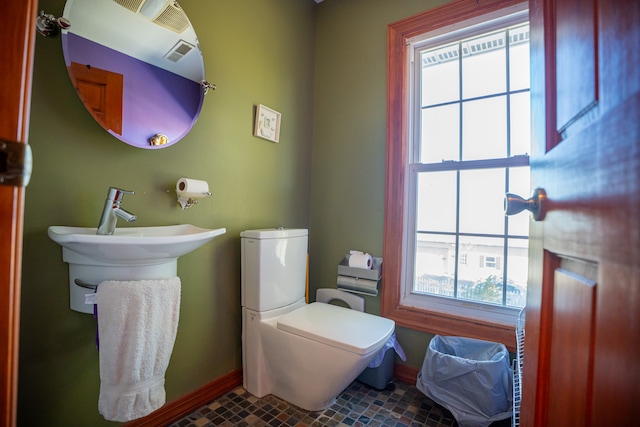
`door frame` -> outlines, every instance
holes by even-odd
[[[18,351],[19,335],[21,274],[24,197],[25,188],[20,186],[0,185],[0,386],[0,426],[15,426],[17,417]],[[12,42],[9,49],[0,50],[0,130],[0,140],[27,144],[28,133],[35,36],[35,21],[38,5],[37,0],[5,0],[0,5],[0,14],[4,19],[4,37]]]

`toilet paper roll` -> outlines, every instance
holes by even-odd
[[[367,253],[351,253],[348,260],[349,263],[349,267],[359,268],[366,269],[371,269],[373,265],[373,259],[371,255]]]
[[[177,182],[176,187],[176,191],[179,195],[183,197],[195,199],[210,196],[209,187],[208,183],[205,181],[193,179],[185,178],[180,178]]]

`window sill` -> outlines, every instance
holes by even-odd
[[[394,320],[398,326],[432,334],[460,336],[502,343],[512,352],[516,352],[515,326],[510,324],[504,324],[458,316],[451,314],[398,305],[389,307],[384,303],[380,310],[383,316]]]

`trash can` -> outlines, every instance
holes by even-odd
[[[462,337],[450,337],[435,335],[428,346],[422,368],[417,377],[417,388],[428,397],[450,411],[456,419],[460,427],[485,427],[496,421],[508,418],[512,415],[512,375],[509,359],[509,354],[504,344]]]
[[[394,353],[393,348],[389,348],[384,351],[384,356],[378,365],[371,365],[364,370],[357,378],[358,381],[378,390],[383,390],[392,382],[393,376]]]
[[[379,390],[385,389],[392,381],[393,377],[394,353],[397,353],[402,360],[406,362],[406,357],[403,348],[397,340],[394,332],[385,344],[383,348],[370,362],[368,366],[356,379],[360,382]]]

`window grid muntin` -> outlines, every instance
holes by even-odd
[[[475,170],[475,168],[455,168],[464,162],[444,162],[450,164],[453,168],[447,170],[456,170],[457,189],[456,196],[456,222],[455,231],[450,232],[424,229],[424,230],[416,228],[414,250],[417,255],[418,235],[432,235],[451,236],[455,238],[454,255],[454,274],[453,299],[458,299],[460,241],[460,237],[474,237],[502,239],[503,243],[503,251],[501,264],[502,284],[502,306],[507,306],[507,289],[509,285],[508,267],[509,255],[509,241],[515,239],[524,240],[528,240],[528,235],[509,234],[508,226],[509,222],[509,218],[505,215],[504,222],[504,233],[499,234],[495,233],[479,233],[461,232],[459,228],[460,217],[459,213],[460,205],[460,171],[465,169],[470,170]],[[523,163],[526,161],[527,165],[521,165],[518,167],[528,167],[528,157],[518,156],[521,158],[515,158],[505,159],[508,161]],[[505,167],[505,192],[509,191],[509,172],[512,167]],[[412,276],[413,284],[411,288],[411,293],[423,294],[415,289],[417,276],[414,272]],[[429,293],[433,296],[446,297],[439,295]],[[481,303],[492,304],[488,302],[483,302],[475,301]],[[416,180],[419,173],[416,171]],[[439,171],[444,169],[437,168]]]
[[[528,239],[528,236],[509,235],[509,222],[507,217],[504,218],[504,234],[460,233],[460,170],[469,169],[480,169],[494,167],[505,168],[505,193],[509,188],[509,167],[529,166],[529,155],[511,156],[511,96],[520,93],[529,92],[529,88],[511,91],[510,62],[510,50],[512,38],[509,32],[513,30],[521,35],[521,30],[530,24],[526,23],[497,31],[477,35],[475,38],[481,38],[491,34],[504,34],[505,68],[505,92],[495,93],[465,99],[463,95],[462,52],[464,40],[449,45],[457,44],[458,48],[456,58],[458,62],[458,100],[423,105],[422,79],[421,66],[424,52],[435,51],[440,47],[415,47],[413,58],[420,58],[414,65],[414,87],[417,87],[415,101],[419,101],[416,108],[414,133],[409,156],[419,162],[421,158],[421,151],[424,147],[421,140],[422,134],[422,110],[447,105],[458,105],[459,123],[459,136],[458,159],[443,159],[441,163],[410,163],[408,169],[413,179],[409,181],[414,183],[410,188],[410,194],[417,199],[417,176],[422,172],[456,170],[456,226],[455,233],[440,232],[434,233],[424,230],[417,230],[418,205],[413,206],[416,208],[412,227],[415,231],[411,250],[414,255],[412,263],[416,262],[418,236],[423,233],[448,235],[455,236],[454,275],[454,298],[458,299],[460,236],[498,237],[503,239],[502,276],[502,306],[507,308],[508,269],[509,239]],[[463,104],[469,101],[505,96],[506,100],[506,157],[497,159],[463,160]],[[411,277],[412,285],[404,289],[414,294],[417,278],[414,266],[405,277]],[[428,295],[437,297],[436,293]]]

